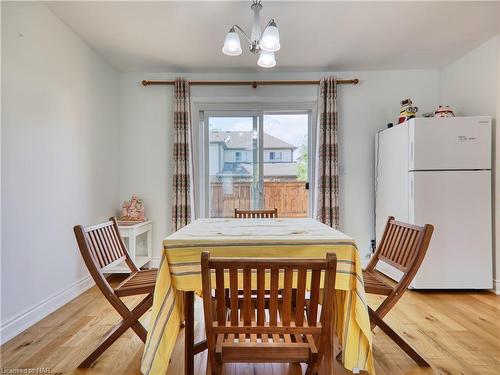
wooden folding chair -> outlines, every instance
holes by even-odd
[[[87,368],[114,342],[129,328],[132,328],[142,341],[146,341],[147,332],[138,319],[152,306],[153,296],[156,280],[157,270],[139,270],[131,259],[119,234],[116,218],[110,218],[110,221],[92,226],[86,227],[78,225],[73,228],[81,254],[90,273],[98,287],[110,303],[121,316],[122,320],[115,325],[103,339],[99,345],[78,367]],[[132,273],[116,288],[111,287],[104,275],[107,269],[124,261]],[[121,301],[120,297],[136,295],[145,294],[148,295],[131,310]]]
[[[257,210],[243,210],[235,209],[234,214],[234,218],[276,218],[278,217],[278,213],[277,208],[273,208],[275,209]]]
[[[428,223],[423,227],[396,221],[391,215],[388,220],[381,240],[377,249],[363,274],[365,290],[368,293],[387,296],[383,302],[375,311],[369,307],[369,312],[372,328],[378,326],[404,351],[420,366],[430,366],[427,362],[400,336],[388,325],[382,320],[402,296],[410,284],[418,270],[423,260],[430,242],[434,227]],[[383,279],[375,268],[379,261],[385,262],[403,272],[403,276],[395,286],[391,286]]]
[[[337,259],[335,254],[328,254],[326,259],[233,258],[210,258],[209,252],[203,252],[201,259],[203,291],[203,299],[208,350],[207,375],[214,373],[220,375],[224,363],[247,363],[300,362],[308,364],[306,375],[316,374],[320,363],[323,357],[329,361],[328,367],[332,370],[331,355],[332,320]],[[318,319],[318,308],[320,293],[321,271],[325,272],[324,293],[320,319]],[[239,296],[238,274],[243,276],[243,300]],[[252,298],[252,274],[256,280],[257,292],[256,299]],[[295,308],[292,303],[293,279],[297,280]],[[212,278],[215,270],[215,300],[213,304],[212,295]],[[266,274],[269,275],[270,294],[266,295]],[[283,280],[282,298],[278,293],[279,279]],[[306,314],[306,288],[311,291]],[[310,285],[306,286],[308,272],[312,273]],[[229,296],[224,292],[228,286]]]

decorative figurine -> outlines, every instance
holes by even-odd
[[[439,105],[437,109],[434,112],[434,117],[455,117],[454,113],[451,107],[449,106],[443,106]]]
[[[401,124],[410,119],[415,117],[416,113],[417,111],[418,113],[418,107],[414,107],[413,108],[411,99],[408,98],[401,101],[401,109],[400,114],[398,120],[398,124]]]
[[[143,200],[138,198],[136,195],[132,195],[130,201],[123,202],[122,207],[122,215],[119,220],[122,221],[135,221],[139,222],[146,221],[145,212],[144,207]]]

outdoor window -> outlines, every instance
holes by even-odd
[[[251,111],[225,111],[210,112],[202,112],[203,135],[201,145],[201,149],[205,156],[202,160],[204,173],[202,186],[203,204],[202,215],[206,217],[233,217],[235,209],[272,209],[277,208],[279,217],[309,217],[309,182],[311,166],[308,156],[310,141],[310,129],[311,115],[310,111],[286,113],[271,113]]]
[[[271,161],[280,160],[280,162],[283,158],[283,152],[279,152],[271,151],[273,152],[269,152],[269,160]],[[292,151],[294,150],[290,151],[288,152],[294,152]]]

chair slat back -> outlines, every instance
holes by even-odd
[[[235,209],[234,216],[236,218],[277,218],[278,216],[277,208],[273,209],[263,210],[243,210]]]
[[[107,267],[126,261],[132,271],[137,271],[137,269],[129,257],[124,244],[120,236],[116,220],[112,218],[108,221],[100,224],[84,227],[80,225],[73,227],[81,253],[89,268],[94,267],[100,272]],[[88,262],[89,258],[94,262]]]
[[[424,257],[433,230],[433,226],[428,224],[423,227],[409,224],[397,221],[391,216],[388,220],[385,230],[374,257],[378,260],[385,262],[397,268],[405,273],[419,259]]]
[[[201,260],[205,322],[209,349],[213,343],[214,335],[221,333],[235,335],[243,339],[259,337],[264,341],[270,339],[279,340],[280,335],[290,334],[303,335],[321,335],[324,330],[329,330],[332,320],[336,270],[337,261],[335,254],[328,254],[326,259],[290,259],[268,258],[210,258],[209,252],[203,252]],[[324,293],[321,316],[317,316],[322,271],[324,275]],[[306,308],[306,290],[311,290],[307,308],[307,319],[303,318]],[[215,289],[215,304],[212,300],[212,292]],[[211,281],[215,272],[215,287]],[[243,280],[237,280],[240,274]],[[242,288],[243,294],[239,293]]]

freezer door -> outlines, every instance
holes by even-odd
[[[422,172],[410,172],[409,178],[410,196],[409,212],[412,223],[419,225],[429,223],[436,226],[424,261],[411,286],[420,289],[492,289],[492,224],[491,201],[491,171],[438,171]]]
[[[409,170],[447,170],[452,169],[456,170],[473,169],[491,169],[491,117],[476,116],[476,117],[432,118],[421,118],[413,119],[408,122],[409,128]]]

